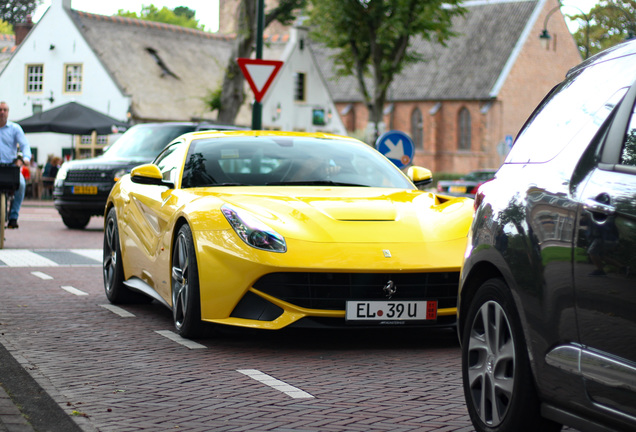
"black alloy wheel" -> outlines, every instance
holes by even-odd
[[[111,208],[107,214],[104,232],[103,251],[103,279],[106,296],[111,303],[149,303],[152,299],[140,293],[132,291],[124,285],[124,274],[117,221],[117,217],[115,208]]]
[[[462,373],[464,390],[468,411],[477,432],[488,432],[559,431],[561,426],[540,416],[540,403],[536,392],[520,321],[508,287],[502,279],[490,279],[481,285],[468,307],[467,317],[462,339]]]
[[[186,338],[193,338],[201,336],[202,331],[198,269],[191,229],[188,225],[183,225],[179,230],[174,243],[172,258],[172,304],[174,324],[179,335]]]

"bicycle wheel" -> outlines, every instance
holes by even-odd
[[[0,249],[4,248],[5,233],[5,229],[7,220],[7,196],[5,192],[0,192]]]

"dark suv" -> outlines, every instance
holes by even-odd
[[[511,151],[493,179],[480,187],[475,200],[476,209],[461,274],[458,307],[458,327],[462,348],[462,376],[468,411],[477,432],[558,431],[564,424],[580,430],[636,431],[636,39],[596,55],[571,70],[538,107],[518,135]]]
[[[100,157],[70,161],[63,164],[56,177],[53,192],[54,204],[67,228],[84,229],[92,216],[103,216],[106,200],[110,191],[117,180],[137,165],[150,162],[173,139],[187,132],[216,129],[222,130],[239,129],[231,126],[182,122],[152,123],[134,125],[128,130],[111,146]]]

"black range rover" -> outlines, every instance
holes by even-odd
[[[128,130],[99,157],[65,162],[59,170],[55,180],[53,193],[54,203],[66,226],[73,229],[84,229],[92,216],[103,216],[105,203],[109,193],[116,181],[135,166],[152,161],[161,150],[176,137],[192,131],[217,129],[222,130],[239,129],[231,126],[183,122],[171,123],[149,123],[135,125]]]

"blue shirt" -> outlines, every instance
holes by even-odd
[[[0,128],[0,163],[13,163],[17,156],[17,146],[19,143],[19,147],[25,161],[29,161],[32,157],[30,146],[20,125],[11,121],[7,121],[7,123],[4,127]]]

